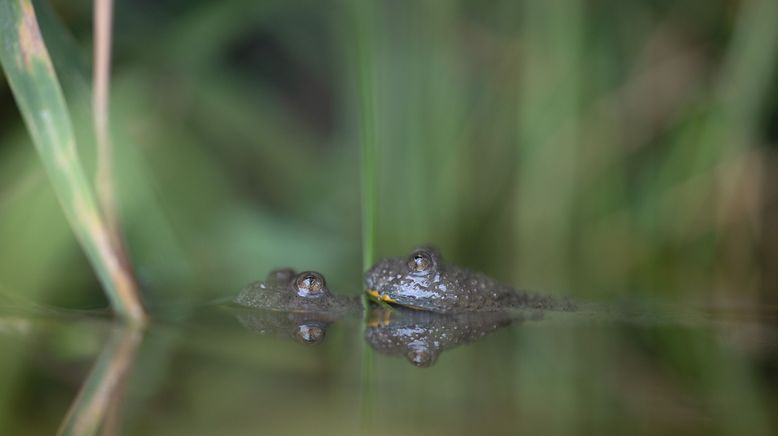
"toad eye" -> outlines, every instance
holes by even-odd
[[[420,272],[427,271],[433,266],[433,262],[432,255],[426,251],[420,250],[413,253],[410,257],[408,261],[408,267],[411,271]]]
[[[308,271],[298,275],[295,281],[295,287],[298,295],[303,296],[318,296],[322,295],[325,288],[325,281],[322,275],[316,272]]]

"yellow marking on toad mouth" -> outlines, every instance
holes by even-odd
[[[380,301],[383,301],[389,303],[396,303],[396,301],[387,295],[382,295],[376,290],[371,289],[367,289],[367,293],[371,296],[375,298]]]

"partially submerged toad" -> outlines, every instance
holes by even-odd
[[[341,315],[351,312],[359,311],[361,307],[358,298],[334,295],[328,288],[325,279],[320,273],[313,271],[306,271],[298,274],[290,268],[284,268],[271,271],[265,280],[252,283],[242,290],[234,300],[239,305],[252,308],[276,311],[318,313],[333,315]]]
[[[442,313],[453,313],[473,311],[494,311],[515,308],[570,310],[574,307],[569,301],[559,301],[551,297],[516,290],[485,275],[445,262],[437,249],[429,247],[416,248],[408,257],[391,257],[381,260],[365,273],[365,291],[376,300],[420,310]]]
[[[234,302],[251,310],[242,310],[237,313],[237,317],[244,326],[255,332],[293,338],[302,343],[311,344],[320,343],[324,339],[328,325],[348,314],[360,313],[361,305],[357,297],[338,296],[330,292],[322,275],[314,271],[306,271],[298,274],[289,267],[270,272],[265,280],[250,284],[239,293]]]

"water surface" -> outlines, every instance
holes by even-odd
[[[165,316],[143,331],[131,332],[100,314],[4,310],[0,318],[1,398],[9,405],[0,417],[0,433],[19,435],[55,434],[67,416],[71,425],[84,410],[98,411],[100,428],[109,433],[154,435],[271,434],[603,434],[773,434],[776,428],[778,335],[775,311],[744,309],[710,312],[678,310],[682,315],[622,317],[575,313],[526,313],[511,322],[498,322],[461,344],[448,344],[427,367],[419,367],[407,356],[372,348],[365,339],[367,329],[381,327],[386,320],[350,318],[326,325],[324,338],[313,345],[300,342],[284,324],[273,320],[262,335],[232,307],[210,306],[185,315]],[[109,393],[87,406],[90,396],[78,392],[84,388],[99,393],[103,387]],[[402,327],[406,331],[424,329],[423,320]],[[460,328],[480,328],[473,322]],[[261,314],[253,326],[262,325]]]

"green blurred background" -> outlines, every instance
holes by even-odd
[[[437,244],[447,258],[519,287],[594,300],[646,298],[730,308],[778,303],[776,144],[778,140],[778,4],[774,0],[360,1],[221,1],[116,1],[112,87],[112,117],[122,221],[131,257],[149,307],[169,307],[229,296],[278,265],[322,271],[335,293],[361,293],[364,210],[375,204],[375,256],[402,255],[421,242]],[[762,353],[758,344],[735,356],[705,334],[670,328],[647,332],[564,327],[502,333],[475,352],[443,357],[439,371],[423,377],[403,361],[379,362],[377,389],[388,386],[382,408],[424,420],[454,415],[467,422],[448,421],[456,431],[479,429],[470,416],[476,398],[506,406],[494,426],[511,430],[512,407],[519,403],[529,433],[561,415],[555,434],[575,434],[580,419],[590,423],[581,433],[617,428],[631,431],[636,419],[665,430],[714,429],[724,434],[768,434],[776,401],[760,388],[775,380],[775,352]],[[279,344],[246,336],[208,336],[206,331],[153,330],[145,340],[128,420],[186,399],[188,406],[138,422],[137,433],[183,434],[230,429],[250,433],[251,412],[214,405],[211,398],[241,398],[245,405],[266,392],[264,415],[292,421],[301,408],[333,422],[359,403],[353,384],[359,366],[355,328],[333,334],[323,354]],[[108,304],[58,205],[7,84],[0,81],[0,294],[17,301],[79,309],[103,308]],[[5,428],[43,434],[62,413],[107,334],[105,326],[46,323],[33,327],[6,317],[1,330],[30,339],[4,341],[4,350],[19,359],[5,359],[0,393],[12,399]],[[74,119],[81,157],[94,174],[94,147],[89,109],[92,31],[91,1],[40,0],[33,3]],[[773,370],[758,373],[746,362],[756,354]],[[211,411],[222,420],[191,420],[190,410]],[[604,356],[620,355],[626,383]],[[360,433],[341,421],[331,434]],[[390,430],[394,415],[378,413],[377,421]],[[746,328],[729,331],[734,343],[751,332]],[[375,160],[365,163],[363,147],[375,147]],[[486,372],[494,375],[481,385],[470,376]],[[51,417],[30,427],[35,412]],[[82,369],[39,364],[48,359]],[[580,406],[589,405],[596,413],[580,417]],[[31,373],[21,369],[30,360],[39,363]],[[424,399],[429,415],[414,415]],[[180,369],[175,383],[160,380]],[[330,401],[343,411],[317,408]],[[719,421],[711,414],[725,410],[732,412]],[[405,404],[408,389],[417,401]]]
[[[123,221],[133,261],[151,302],[226,295],[278,265],[320,269],[342,293],[360,291],[360,127],[369,123],[376,152],[375,169],[366,176],[376,181],[376,190],[365,193],[376,202],[376,255],[398,255],[421,243],[437,243],[448,258],[526,288],[597,298],[638,293],[675,298],[761,301],[776,293],[770,266],[776,264],[774,180],[777,103],[775,73],[778,32],[773,1],[701,1],[429,2],[265,1],[182,2],[178,1],[117,2],[115,15],[112,110]],[[37,301],[75,307],[97,307],[106,303],[61,214],[7,86],[3,84],[0,162],[0,285],[4,291]],[[93,161],[88,110],[91,46],[91,2],[38,2],[38,13],[76,124],[83,160]]]

